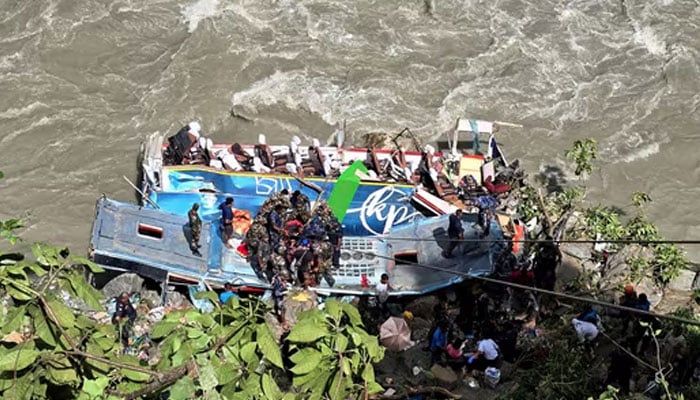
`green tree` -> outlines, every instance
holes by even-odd
[[[566,157],[573,161],[575,165],[575,174],[580,177],[585,174],[590,174],[593,169],[593,161],[598,158],[597,142],[591,138],[575,141],[572,148],[565,153]]]
[[[64,304],[61,291],[83,301],[88,309],[100,310],[103,297],[85,280],[84,267],[96,274],[103,271],[87,259],[71,255],[64,249],[37,244],[32,248],[36,262],[6,260],[0,268],[0,292],[5,294],[0,321],[3,338],[0,344],[0,397],[22,399],[75,398],[82,400],[127,399],[156,396],[167,392],[170,399],[238,399],[355,398],[382,390],[374,378],[373,364],[383,359],[383,351],[376,338],[364,330],[357,309],[350,305],[331,300],[326,303],[326,311],[313,310],[302,314],[289,335],[293,381],[285,386],[282,353],[265,318],[269,306],[258,299],[236,299],[220,307],[215,292],[202,293],[201,297],[210,299],[217,307],[212,313],[205,313],[192,309],[171,312],[155,325],[151,337],[157,356],[146,363],[135,356],[122,354],[117,328],[111,324],[103,324],[87,317],[89,310],[77,312]]]

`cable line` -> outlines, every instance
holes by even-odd
[[[370,252],[354,251],[358,253],[373,255],[379,258],[396,261],[402,263],[416,266],[440,272],[444,272],[460,276],[469,279],[474,279],[502,285],[524,290],[528,290],[551,295],[558,297],[576,301],[599,305],[607,308],[611,308],[642,315],[646,315],[662,319],[669,320],[688,325],[700,326],[700,321],[691,320],[671,315],[660,314],[628,307],[606,302],[591,298],[587,298],[548,290],[487,277],[472,275],[466,272],[450,270],[450,269],[422,264],[401,259],[400,261],[393,257],[384,256]]]
[[[700,244],[700,240],[652,240],[624,239],[610,240],[602,239],[598,240],[592,239],[564,239],[560,240],[548,239],[531,239],[513,240],[509,238],[495,239],[464,239],[436,238],[432,239],[424,238],[394,237],[389,237],[375,236],[378,240],[395,241],[408,241],[423,242],[432,241],[470,243],[496,243],[508,241],[515,243],[548,243],[552,244],[567,243],[606,244]]]

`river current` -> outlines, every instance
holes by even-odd
[[[265,132],[270,143],[287,143],[292,135],[326,138],[337,123],[347,120],[351,141],[360,144],[364,132],[397,132],[406,126],[426,141],[439,139],[461,117],[507,121],[525,125],[523,129],[505,128],[497,134],[509,159],[519,158],[533,176],[540,170],[559,171],[563,180],[576,181],[562,154],[575,140],[591,137],[599,141],[600,158],[587,182],[589,203],[614,205],[632,213],[630,196],[633,191],[646,191],[653,200],[647,211],[668,239],[700,239],[700,215],[697,211],[700,179],[700,0],[539,0],[463,0],[354,1],[340,0],[116,0],[68,0],[22,1],[0,0],[0,168],[7,175],[0,183],[0,217],[21,216],[28,222],[23,237],[68,245],[81,254],[87,246],[95,201],[100,194],[131,202],[135,196],[121,176],[136,180],[138,145],[152,132],[172,133],[194,118],[216,142],[250,142]],[[691,260],[700,261],[700,246],[687,246]]]

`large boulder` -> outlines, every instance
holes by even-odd
[[[430,371],[435,379],[440,382],[441,386],[445,386],[449,388],[453,387],[459,380],[459,376],[455,372],[454,370],[448,367],[444,367],[439,365],[440,364],[436,364],[431,367]]]
[[[694,288],[694,284],[696,280],[697,272],[683,269],[678,277],[674,279],[669,282],[667,288],[672,290],[681,291],[692,291]]]
[[[131,294],[141,292],[144,283],[144,279],[133,273],[126,273],[118,276],[106,283],[102,290],[103,293],[108,299],[117,297],[124,292]]]
[[[582,272],[596,269],[596,263],[592,262],[591,255],[592,247],[590,244],[576,243],[563,243],[560,247],[562,258],[561,262],[556,271],[557,279],[557,287],[561,288],[566,286],[578,277]]]

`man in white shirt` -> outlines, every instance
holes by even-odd
[[[499,361],[500,351],[499,347],[494,340],[488,338],[484,338],[477,342],[477,352],[468,359],[468,369],[470,372],[474,370],[484,371],[487,367],[497,367],[498,361]]]
[[[597,336],[599,332],[598,328],[595,324],[585,321],[580,320],[574,317],[571,322],[574,328],[581,343],[592,342]]]
[[[389,292],[391,288],[388,275],[385,273],[381,275],[380,282],[376,284],[375,290],[379,307],[382,314],[382,318],[386,318],[389,313],[387,302],[389,297]]]

